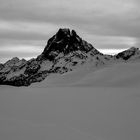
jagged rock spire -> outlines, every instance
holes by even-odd
[[[80,38],[74,30],[69,31],[71,30],[66,28],[65,28],[63,29],[59,29],[58,31],[53,37],[49,39],[47,44],[41,56],[41,57],[51,60],[55,59],[55,57],[59,55],[61,53],[63,53],[65,55],[71,52],[77,51],[78,50],[82,51],[87,52],[93,49],[93,46]]]

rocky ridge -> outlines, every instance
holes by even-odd
[[[140,58],[140,52],[138,48],[133,47],[114,56],[109,55],[105,55],[100,52],[92,46],[92,45],[81,38],[80,38],[74,30],[70,31],[69,29],[59,29],[59,30],[54,36],[50,38],[42,53],[36,58],[30,59],[32,60],[27,61],[24,59],[20,60],[20,59],[16,57],[10,60],[3,64],[0,64],[0,84],[2,85],[23,86],[28,86],[33,83],[35,82],[39,82],[43,80],[48,76],[51,74],[56,73],[62,74],[67,72],[72,71],[80,66],[82,66],[86,64],[89,64],[86,66],[93,67],[97,67],[105,65],[109,63],[115,63],[119,60],[126,62],[132,59]]]

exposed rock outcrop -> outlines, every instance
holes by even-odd
[[[116,57],[118,59],[128,60],[129,59],[137,54],[139,54],[140,53],[139,48],[138,48],[133,47],[129,49],[117,54]]]
[[[70,31],[69,29],[59,29],[59,30],[53,37],[49,39],[47,44],[44,50],[40,56],[39,55],[38,59],[47,59],[51,61],[53,61],[59,57],[61,54],[61,56],[68,55],[70,53],[72,53],[76,51],[80,51],[86,53],[92,50],[93,49],[94,49],[99,53],[93,46],[80,38],[74,30]]]

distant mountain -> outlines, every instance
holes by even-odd
[[[128,60],[131,59],[138,57],[140,57],[140,53],[139,48],[138,48],[133,47],[129,49],[117,54],[115,57],[118,59]]]
[[[80,38],[74,30],[66,29],[59,29],[59,30],[54,36],[49,39],[47,44],[43,52],[36,58],[30,59],[32,60],[27,61],[24,59],[20,60],[20,59],[16,57],[8,61],[4,64],[0,64],[0,84],[2,85],[23,86],[28,86],[33,83],[36,82],[40,82],[47,78],[47,76],[48,76],[55,73],[61,74],[72,71],[75,69],[82,67],[87,67],[88,69],[92,69],[102,67],[109,64],[115,64],[119,62],[119,61],[124,62],[122,61],[126,62],[130,60],[140,59],[140,52],[138,48],[133,47],[114,56],[109,55],[105,55],[100,52],[92,46],[92,45],[81,38]]]

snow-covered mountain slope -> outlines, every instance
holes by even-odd
[[[35,83],[31,86],[34,87],[55,87],[57,86],[62,87],[66,86],[87,87],[127,87],[125,88],[134,87],[139,87],[140,85],[140,71],[139,73],[140,67],[140,62],[132,62],[124,63],[122,62],[115,65],[109,65],[98,67],[82,67],[71,72],[65,73],[61,75],[59,74],[54,74],[50,76],[43,81],[39,83]]]
[[[20,60],[16,57],[8,61],[4,64],[0,64],[0,84],[3,85],[24,86],[28,86],[33,83],[38,82],[40,82],[47,78],[48,80],[51,75],[58,74],[71,73],[69,72],[75,73],[76,70],[84,69],[88,74],[87,68],[89,71],[93,71],[107,66],[108,65],[116,64],[116,63],[120,62],[133,61],[137,60],[138,61],[140,57],[140,53],[139,49],[135,48],[134,47],[129,49],[114,56],[109,55],[105,55],[100,52],[96,49],[89,43],[80,38],[74,30],[70,31],[69,29],[59,29],[59,30],[53,37],[49,39],[47,44],[41,55],[28,61],[24,60],[25,59]]]
[[[94,72],[87,75],[81,80],[77,82],[74,84],[72,85],[79,86],[83,86],[102,87],[124,87],[129,88],[136,87],[140,87],[140,63],[138,62],[131,62],[127,63],[122,63],[114,65],[110,67],[107,67]]]

